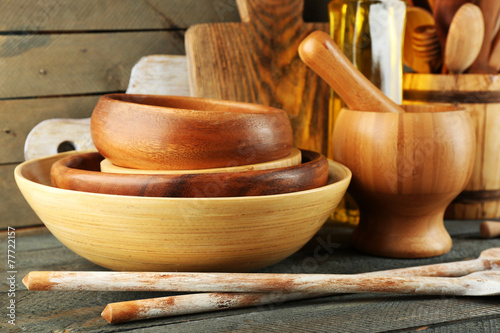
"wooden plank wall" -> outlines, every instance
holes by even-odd
[[[23,149],[25,140],[30,130],[42,120],[61,117],[66,118],[82,118],[89,117],[96,102],[102,94],[126,90],[132,66],[143,56],[154,54],[184,54],[184,32],[190,25],[209,22],[232,22],[239,21],[235,0],[77,0],[3,0],[0,9],[0,229],[38,225],[42,224],[22,197],[13,179],[13,169],[24,160]],[[327,21],[326,1],[306,0],[304,18],[308,21]]]

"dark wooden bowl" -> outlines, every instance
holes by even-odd
[[[328,162],[325,156],[315,152],[302,150],[302,163],[295,166],[267,170],[221,173],[187,174],[182,175],[150,174],[116,174],[100,172],[100,163],[104,157],[98,153],[85,153],[69,156],[58,161],[51,167],[51,178],[53,186],[64,189],[97,193],[137,196],[164,197],[224,197],[269,195],[287,193],[312,189],[326,185],[328,176]]]
[[[98,151],[115,165],[122,167],[151,170],[188,170],[235,166],[260,163],[276,160],[289,155],[293,144],[292,128],[286,111],[262,105],[189,97],[119,94],[109,94],[100,98],[91,116],[91,133],[93,141]]]

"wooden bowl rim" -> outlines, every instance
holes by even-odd
[[[127,168],[114,165],[112,163],[109,159],[104,158],[101,162],[101,172],[105,173],[132,174],[143,174],[147,175],[156,174],[165,174],[176,175],[187,174],[210,173],[225,172],[223,173],[231,172],[235,169],[241,169],[241,171],[253,171],[277,169],[278,167],[273,166],[269,167],[261,167],[267,165],[274,165],[282,161],[289,161],[296,160],[300,161],[302,157],[300,149],[292,147],[289,155],[279,159],[266,162],[263,162],[238,166],[234,166],[214,168],[186,170],[161,170],[139,169]],[[108,170],[102,171],[103,167],[108,168]]]
[[[287,113],[283,110],[257,104],[179,96],[135,95],[128,94],[111,94],[102,96],[97,103],[92,114],[90,126],[91,136],[98,151],[117,166],[141,169],[171,169],[175,170],[200,169],[250,164],[272,161],[289,155],[293,144],[293,130]],[[126,100],[154,104],[158,105],[134,104]],[[186,108],[168,108],[167,103]],[[196,106],[199,110],[192,110]]]
[[[156,202],[159,204],[166,202],[177,203],[183,203],[201,201],[208,201],[225,202],[232,204],[243,200],[246,201],[272,200],[280,198],[286,198],[311,194],[313,193],[326,191],[333,188],[346,186],[350,183],[352,176],[350,169],[340,163],[327,159],[329,168],[328,171],[328,180],[326,185],[312,189],[287,193],[258,196],[228,197],[198,197],[194,198],[184,197],[156,197],[134,196],[127,196],[115,194],[105,194],[70,190],[59,188],[30,179],[24,176],[26,169],[40,163],[46,163],[52,161],[49,167],[44,171],[44,175],[50,182],[50,170],[53,163],[62,158],[76,154],[83,153],[83,151],[71,151],[23,162],[16,167],[14,171],[15,180],[19,184],[23,182],[39,188],[46,192],[51,192],[57,194],[76,194],[82,196],[113,199],[145,201],[152,203]],[[88,152],[95,152],[95,150],[87,151]]]
[[[210,173],[176,174],[125,174],[101,173],[100,164],[104,157],[97,152],[77,154],[60,159],[53,164],[51,170],[51,176],[54,186],[80,191],[96,192],[100,193],[128,195],[160,196],[174,197],[179,196],[195,197],[216,196],[247,196],[246,191],[254,191],[255,195],[269,195],[277,193],[284,193],[316,187],[327,183],[328,162],[325,156],[320,153],[301,149],[302,160],[301,164],[266,170],[244,171]],[[216,194],[199,192],[199,186],[219,183],[222,179],[227,188]],[[262,178],[264,187],[247,186]],[[189,184],[187,192],[179,195],[177,188],[180,184],[181,188]],[[284,179],[285,183],[283,187],[278,184]],[[310,175],[309,177],[299,176],[305,173]]]
[[[187,113],[196,112],[232,113],[239,114],[245,113],[250,114],[281,114],[287,112],[282,109],[272,107],[261,104],[242,102],[197,97],[185,96],[157,95],[141,94],[113,93],[115,94],[105,94],[100,98],[101,102],[124,104],[133,104],[142,107],[141,112],[154,111],[160,111],[164,113],[168,112],[172,113],[187,112]],[[192,103],[197,107],[188,107],[161,105],[156,105],[153,103],[144,103],[140,101],[155,101],[155,100],[169,103],[180,104]],[[224,109],[217,109],[218,106]]]

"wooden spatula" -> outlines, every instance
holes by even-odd
[[[328,31],[329,27],[328,23],[304,23],[302,19],[303,7],[303,0],[237,0],[238,8],[242,19],[242,23],[215,23],[196,25],[189,28],[186,34],[185,39],[191,94],[195,96],[263,104],[284,109],[288,112],[294,131],[294,143],[296,147],[324,152],[327,146],[329,86],[303,64],[297,53],[298,46],[304,37],[314,30]]]

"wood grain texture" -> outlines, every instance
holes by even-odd
[[[83,153],[67,157],[54,163],[51,170],[51,178],[53,186],[60,188],[77,191],[133,196],[160,197],[180,197],[184,198],[203,197],[233,197],[271,195],[301,191],[313,189],[326,185],[328,178],[328,163],[324,155],[315,152],[302,150],[302,163],[294,166],[266,170],[208,173],[174,174],[121,174],[100,172],[100,164],[104,158],[98,153]]]
[[[490,67],[489,62],[492,49],[493,43],[500,27],[498,21],[500,13],[500,2],[488,0],[480,0],[478,4],[483,14],[485,31],[484,32],[484,40],[478,56],[468,71],[470,73],[485,73],[496,74],[499,72],[494,68]]]
[[[88,1],[70,0],[3,0],[0,15],[0,31],[86,31],[95,30],[100,31],[109,30],[113,31],[126,30],[169,29],[185,29],[193,24],[206,22],[237,21],[239,17],[235,1],[231,0],[211,1],[187,0],[92,0]]]
[[[465,3],[457,10],[450,24],[445,47],[445,67],[453,74],[461,74],[475,61],[482,48],[484,36],[485,22],[480,8],[472,3]],[[487,64],[487,60],[484,62]]]
[[[476,153],[473,171],[470,179],[464,191],[455,199],[446,212],[448,218],[467,219],[491,219],[500,217],[500,112],[500,77],[496,75],[471,74],[463,75],[433,75],[411,74],[404,75],[404,90],[405,100],[412,102],[437,102],[454,103],[470,111],[474,124],[476,139]]]
[[[43,121],[35,126],[30,132],[25,142],[25,148],[24,153],[26,160],[54,155],[61,152],[73,150],[83,151],[84,150],[96,150],[92,141],[90,133],[90,118],[51,118]]]
[[[82,118],[89,117],[100,96],[84,96],[80,97],[62,97],[31,99],[9,100],[0,100],[0,152],[0,164],[21,162],[24,161],[24,146],[28,135],[35,125],[46,119],[61,117],[62,118]]]
[[[360,209],[360,222],[353,234],[353,241],[357,249],[376,255],[401,258],[413,258],[435,256],[448,252],[451,248],[451,240],[443,225],[443,215],[447,206],[465,187],[471,175],[474,163],[475,137],[472,119],[467,111],[457,109],[450,105],[405,105],[406,112],[400,114],[358,111],[343,109],[339,115],[334,130],[334,159],[350,168],[353,174],[353,180],[350,189]]]
[[[109,94],[101,97],[92,114],[90,128],[93,142],[100,153],[117,166],[140,169],[177,170],[187,170],[235,166],[260,163],[279,159],[289,155],[293,145],[292,128],[287,115],[283,110],[261,105],[183,96],[163,96],[124,94]]]
[[[21,227],[37,225],[41,225],[42,223],[27,203],[21,194],[14,180],[13,173],[18,164],[0,164],[0,217],[1,215],[0,224],[0,229],[5,229],[9,226],[14,227]]]
[[[0,20],[0,69],[2,73],[0,83],[0,163],[9,172],[0,176],[7,184],[0,189],[0,196],[5,199],[0,204],[4,218],[0,219],[0,226],[13,225],[31,225],[40,222],[27,207],[23,199],[17,197],[15,205],[9,196],[13,195],[8,189],[16,190],[12,177],[12,170],[17,162],[22,161],[24,140],[31,129],[42,120],[60,117],[88,117],[95,103],[96,97],[73,98],[82,93],[100,94],[116,91],[125,91],[132,66],[143,56],[151,54],[184,54],[183,35],[186,28],[194,23],[236,21],[239,17],[235,0],[200,1],[196,0],[148,0],[102,0],[81,1],[77,0],[6,0],[1,3]],[[47,96],[56,96],[67,95],[60,99],[48,99]]]
[[[263,292],[276,293],[298,293],[393,293],[415,295],[454,296],[495,296],[500,294],[500,272],[494,271],[472,273],[461,277],[394,276],[390,276],[371,274],[360,274],[355,276],[348,274],[293,274],[239,273],[159,272],[121,272],[83,271],[32,271],[21,280],[30,291],[156,291],[179,292],[228,292],[259,293]]]
[[[328,108],[329,88],[325,83],[302,63],[297,54],[298,45],[305,36],[315,30],[328,31],[328,23],[304,23],[302,19],[303,0],[280,1],[243,0],[238,2],[242,23],[201,24],[190,27],[186,34],[186,52],[189,67],[191,92],[195,96],[225,99],[236,101],[253,102],[285,109],[288,113],[294,129],[294,146],[326,153],[328,130]]]
[[[455,14],[458,9],[465,3],[474,2],[473,0],[435,0],[432,10],[435,22],[436,28],[436,32],[442,48],[444,50],[446,46],[446,41],[449,28]]]
[[[74,252],[101,266],[115,270],[138,271],[252,271],[278,262],[294,253],[307,243],[325,222],[342,198],[350,180],[350,171],[336,162],[329,162],[329,184],[313,190],[267,196],[220,198],[162,198],[98,194],[60,189],[51,186],[50,169],[57,160],[76,153],[72,152],[23,163],[15,171],[16,180],[25,198],[51,232]]]
[[[165,53],[174,54],[180,54],[184,53],[182,42],[183,34],[182,30],[172,32],[132,32],[128,33],[76,34],[7,35],[0,36],[0,69],[3,74],[0,78],[0,98],[86,94],[114,91],[126,91],[129,80],[130,71],[134,64],[144,55]]]
[[[130,79],[126,93],[135,94],[172,95],[179,96],[189,96],[189,91],[186,59],[184,55],[151,55],[142,57],[132,68]],[[69,142],[77,150],[85,150],[95,148],[90,136],[90,117],[74,119],[62,114],[55,118],[44,120],[31,129],[24,145],[24,155],[27,160],[56,154],[62,142]],[[87,109],[89,109],[94,109],[95,103]],[[69,97],[68,101],[75,100]],[[68,107],[69,110],[74,106]]]
[[[173,95],[176,96],[190,96],[187,68],[187,61],[184,55],[163,55],[151,55],[142,57],[134,66],[131,71],[130,78],[126,93],[133,94]]]

